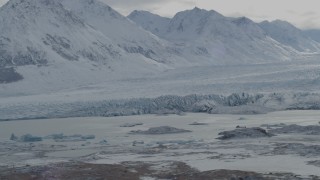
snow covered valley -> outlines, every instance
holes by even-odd
[[[263,179],[320,179],[320,127],[319,123],[320,107],[320,42],[317,38],[287,22],[279,20],[255,22],[246,17],[227,17],[215,11],[196,8],[179,12],[172,18],[161,17],[146,11],[134,11],[128,16],[124,16],[100,0],[10,0],[0,8],[0,179],[10,180],[21,179],[85,179],[149,180],[158,179],[244,179],[248,180]]]
[[[120,117],[92,117],[11,121],[0,122],[0,174],[0,178],[17,177],[28,174],[38,178],[67,179],[62,173],[49,174],[51,170],[60,167],[71,168],[70,164],[101,165],[120,165],[126,167],[131,167],[130,173],[141,174],[133,179],[141,179],[145,178],[158,179],[165,172],[171,174],[171,178],[180,174],[169,173],[173,166],[188,168],[196,173],[223,170],[239,170],[232,174],[240,178],[239,172],[245,173],[254,172],[251,178],[306,179],[319,179],[320,173],[319,132],[310,133],[310,127],[318,130],[320,111],[279,111],[266,114],[254,115],[234,115],[194,113],[189,113],[182,115],[144,115]],[[275,135],[262,137],[237,134],[232,138],[223,140],[217,139],[220,132],[236,130],[243,131],[253,127],[260,127]],[[42,139],[19,139],[19,136],[31,133],[33,137],[39,137]],[[133,171],[132,168],[137,168],[149,164],[149,171]],[[182,172],[180,178],[192,179],[187,172]],[[231,174],[225,173],[225,179],[233,178]],[[135,134],[137,130],[148,132]],[[99,175],[93,173],[92,177],[99,177]],[[296,124],[298,128],[293,128],[292,124]],[[77,134],[82,137],[77,139]],[[283,132],[280,128],[286,128]]]

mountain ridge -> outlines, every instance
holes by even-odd
[[[270,37],[260,26],[260,25],[245,17],[235,18],[226,17],[219,13],[213,10],[209,11],[203,9],[196,8],[180,12],[175,15],[170,21],[165,21],[169,24],[162,25],[167,28],[161,32],[155,32],[149,29],[156,29],[158,25],[155,22],[151,28],[146,28],[146,24],[152,24],[152,17],[156,16],[149,13],[140,13],[137,11],[127,17],[130,18],[143,28],[171,42],[182,45],[185,53],[192,52],[187,55],[187,57],[196,58],[202,56],[202,58],[214,64],[269,63],[279,61],[285,61],[294,58],[298,58],[299,52],[295,49],[289,46],[283,44]],[[147,18],[149,22],[142,21]]]
[[[128,17],[142,27],[148,30],[157,35],[166,39],[170,39],[175,38],[181,36],[181,30],[186,31],[187,28],[183,25],[185,22],[193,18],[198,18],[198,20],[190,23],[193,24],[203,22],[203,24],[197,27],[198,32],[179,39],[189,38],[198,34],[205,28],[200,26],[208,25],[208,19],[215,16],[215,19],[209,20],[213,23],[219,23],[219,19],[223,19],[223,23],[232,23],[243,29],[230,34],[231,30],[235,27],[229,26],[223,27],[220,31],[217,26],[211,29],[218,32],[218,34],[214,36],[216,37],[225,33],[225,36],[232,36],[236,39],[238,34],[244,33],[255,37],[251,37],[248,39],[257,38],[264,38],[267,36],[272,39],[277,42],[277,46],[281,48],[285,51],[292,51],[287,53],[295,55],[300,52],[305,53],[314,53],[320,51],[319,47],[319,43],[304,35],[302,31],[293,25],[288,22],[279,20],[271,22],[265,21],[258,23],[254,22],[250,19],[246,17],[232,18],[226,17],[217,12],[213,10],[209,11],[202,9],[196,8],[179,12],[171,19],[167,26],[168,26],[167,30],[160,32],[155,32],[144,26],[143,18],[137,19],[139,15],[139,11],[134,11],[135,17],[136,18],[132,18],[132,13]],[[172,29],[180,30],[180,34],[166,35],[172,31]],[[178,19],[182,16],[190,16],[187,18],[182,19],[177,25],[172,25]],[[279,38],[275,32],[274,34],[273,31],[286,32],[295,32],[295,34],[289,33],[282,33]],[[296,38],[295,42],[299,44],[298,45],[288,42],[283,39],[291,39]],[[143,16],[149,16],[145,18],[147,18],[150,24],[152,20],[148,17],[156,15],[151,13],[147,13]],[[275,27],[268,27],[270,23]],[[250,23],[251,27],[247,28]]]
[[[0,89],[5,94],[32,94],[46,92],[54,92],[62,89],[75,88],[75,87],[104,82],[109,79],[119,79],[127,77],[148,75],[161,72],[166,69],[171,68],[165,62],[170,63],[173,55],[166,48],[165,43],[150,33],[139,28],[125,17],[110,9],[110,13],[118,17],[110,26],[116,26],[118,22],[127,23],[129,27],[133,26],[141,33],[147,43],[136,43],[132,40],[125,39],[122,41],[115,39],[102,32],[101,28],[93,26],[93,24],[88,23],[85,18],[81,16],[65,5],[67,1],[63,0],[52,1],[50,0],[11,0],[0,9],[0,21],[1,25],[0,30],[0,75],[6,74],[0,78]],[[88,5],[97,6],[98,1],[92,0],[77,1],[67,2],[70,3],[82,3],[83,6]],[[145,55],[150,51],[144,47],[157,48],[151,50],[159,55],[165,54],[158,59]],[[131,48],[131,53],[124,46]],[[96,18],[103,19],[103,15]],[[151,46],[151,43],[158,45]],[[129,28],[126,32],[130,32]]]
[[[245,17],[235,18],[226,17],[215,11],[209,11],[197,8],[181,12],[171,19],[145,12],[134,11],[128,19],[104,3],[96,0],[10,0],[7,4],[0,8],[0,75],[0,90],[4,95],[21,94],[32,94],[54,92],[66,89],[74,89],[100,83],[140,77],[156,76],[172,69],[213,66],[261,64],[285,62],[296,59],[303,58],[305,54],[312,55],[313,51],[299,51],[289,45],[283,44],[273,38],[260,25]]]

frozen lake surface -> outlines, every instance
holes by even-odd
[[[221,131],[235,130],[236,126],[249,128],[254,127],[259,127],[264,124],[272,125],[281,123],[289,125],[294,124],[303,126],[312,125],[319,125],[320,111],[281,111],[258,115],[220,115],[193,113],[182,115],[168,115],[164,116],[150,115],[119,117],[99,117],[33,120],[9,121],[0,122],[0,166],[8,166],[43,165],[51,163],[77,160],[85,162],[100,164],[114,164],[129,161],[157,162],[176,161],[184,162],[201,171],[220,169],[251,171],[267,173],[272,172],[287,172],[304,176],[315,175],[320,176],[320,153],[316,153],[320,148],[320,135],[292,134],[281,134],[268,138],[253,138],[233,139],[224,141],[216,139]],[[94,135],[96,138],[77,141],[57,141],[45,138],[39,142],[17,142],[8,140],[13,132],[18,137],[25,134],[31,134],[35,136],[44,137],[49,135],[63,133],[66,137],[76,134],[85,135]],[[144,131],[150,128],[168,126],[191,131],[193,132],[154,135],[146,134],[130,134],[131,131],[140,130]],[[138,123],[133,127],[119,127],[127,123]],[[189,125],[195,122],[204,123],[201,125]],[[291,148],[297,147],[305,149]]]

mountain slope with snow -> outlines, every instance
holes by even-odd
[[[228,18],[214,11],[208,11],[197,8],[181,12],[171,19],[165,18],[143,11],[135,11],[129,16],[131,20],[123,16],[107,5],[97,0],[11,0],[0,9],[0,97],[66,92],[92,87],[103,86],[103,89],[118,91],[128,84],[121,84],[129,79],[144,79],[148,77],[159,77],[171,70],[179,72],[186,72],[180,69],[187,68],[188,72],[194,71],[201,74],[203,69],[217,65],[242,65],[272,63],[282,63],[288,60],[302,58],[306,52],[302,52],[273,38],[258,24],[245,17],[235,18]],[[174,83],[169,84],[167,88],[175,92]],[[185,79],[183,83],[195,83]],[[177,74],[173,79],[178,78],[182,74]],[[122,85],[112,87],[116,83]]]
[[[170,18],[162,17],[158,15],[150,13],[151,12],[145,11],[140,11],[134,10],[128,17],[129,19],[136,23],[140,26],[146,30],[151,32],[156,35],[160,37],[163,35],[160,35],[166,33],[166,31],[170,22]]]
[[[291,24],[285,21],[277,20],[271,22],[265,21],[264,21],[259,24],[261,28],[265,30],[268,35],[269,36],[281,43],[285,45],[289,46],[301,52],[319,52],[320,50],[320,45],[319,43],[304,35],[303,31],[297,28]]]
[[[68,9],[79,17],[83,19],[85,23],[93,27],[108,37],[114,42],[116,42],[119,47],[123,49],[128,53],[137,53],[142,55],[149,59],[155,60],[160,63],[171,64],[179,58],[176,53],[170,50],[171,46],[169,43],[163,40],[139,27],[134,23],[129,20],[125,17],[120,14],[107,5],[103,3],[98,1],[80,0],[62,0],[62,4]]]
[[[320,43],[320,30],[318,29],[312,29],[308,30],[304,30],[303,33],[304,35],[312,39],[313,40],[314,40]]]
[[[48,92],[90,84],[103,82],[107,79],[115,79],[156,73],[168,68],[176,61],[181,59],[171,50],[167,42],[140,28],[125,17],[121,15],[108,6],[94,0],[59,0],[55,1],[47,0],[11,0],[0,9],[0,76],[0,83],[19,82],[0,85],[0,90],[4,96],[14,94],[30,94],[44,92]]]
[[[183,11],[178,13],[169,21],[164,19],[160,20],[158,16],[143,12],[138,13],[137,10],[127,17],[134,21],[142,27],[163,38],[179,45],[184,50],[183,54],[188,54],[186,56],[216,64],[232,64],[255,63],[277,62],[299,57],[299,54],[295,49],[285,45],[269,36],[267,34],[258,24],[245,17],[237,18],[229,18],[224,16],[213,10],[209,11],[197,8],[193,8],[195,9]],[[158,26],[167,27],[167,28],[160,31],[155,31],[151,29],[159,29]],[[157,25],[158,22],[167,22],[168,24]],[[147,26],[151,24],[154,26]]]

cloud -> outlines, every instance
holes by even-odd
[[[300,15],[304,16],[317,16],[317,13],[312,11],[307,11],[309,12],[305,12]]]

